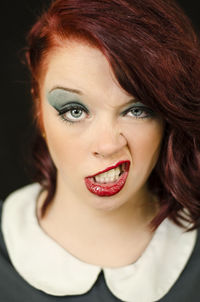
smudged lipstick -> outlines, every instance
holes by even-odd
[[[130,161],[126,160],[128,161],[119,161],[116,165],[108,167],[108,168],[93,175],[89,176],[85,178],[85,183],[88,190],[92,193],[99,196],[111,196],[116,194],[120,191],[121,191],[124,186],[125,185],[129,170],[130,165]]]

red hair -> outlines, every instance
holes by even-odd
[[[55,0],[47,11],[41,16],[31,30],[28,36],[28,49],[26,55],[32,76],[33,98],[38,99],[40,94],[39,87],[41,73],[45,70],[49,52],[54,48],[65,43],[70,39],[75,39],[89,43],[102,51],[108,60],[117,80],[123,89],[148,106],[163,118],[166,123],[165,132],[159,160],[149,179],[149,188],[158,196],[160,203],[160,211],[151,223],[155,229],[167,216],[177,224],[182,225],[182,218],[191,223],[190,229],[200,226],[200,88],[200,49],[199,42],[189,20],[175,2],[168,0],[111,0]],[[54,195],[56,186],[56,169],[52,161],[46,145],[38,129],[34,151],[34,164],[36,168],[35,180],[39,181],[49,192],[43,208],[43,215],[48,204]],[[37,117],[39,112],[39,107],[35,105]],[[41,121],[37,119],[41,126]]]

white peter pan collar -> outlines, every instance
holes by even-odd
[[[36,216],[36,200],[41,189],[41,186],[37,184],[32,184],[13,193],[7,198],[3,205],[2,222],[2,230],[4,238],[12,264],[18,272],[30,285],[51,295],[61,296],[72,295],[79,295],[87,292],[91,289],[98,277],[99,273],[103,270],[106,282],[110,290],[115,296],[124,301],[131,302],[137,301],[144,302],[152,302],[161,299],[170,289],[179,277],[185,266],[193,250],[196,240],[197,230],[187,233],[167,219],[158,227],[150,243],[140,258],[133,264],[117,268],[109,268],[101,267],[86,263],[73,256],[60,246],[41,229]]]

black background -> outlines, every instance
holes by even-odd
[[[31,102],[29,80],[29,75],[27,69],[23,63],[23,50],[26,45],[25,38],[26,34],[37,17],[48,5],[52,1],[48,0],[21,0],[17,1],[1,1],[0,8],[1,12],[0,25],[1,33],[0,37],[1,39],[0,56],[1,60],[0,79],[1,86],[0,107],[0,198],[4,198],[15,189],[20,187],[30,182],[27,171],[26,156],[27,158],[27,146],[31,136],[32,131],[31,114]],[[200,33],[200,0],[177,0],[192,21],[197,32]]]

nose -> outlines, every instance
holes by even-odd
[[[127,141],[125,137],[122,132],[116,125],[112,125],[107,123],[104,123],[104,125],[99,125],[98,130],[95,126],[94,140],[93,141],[92,148],[92,152],[94,156],[106,158],[115,157],[119,154],[123,152],[124,149],[127,144]]]

